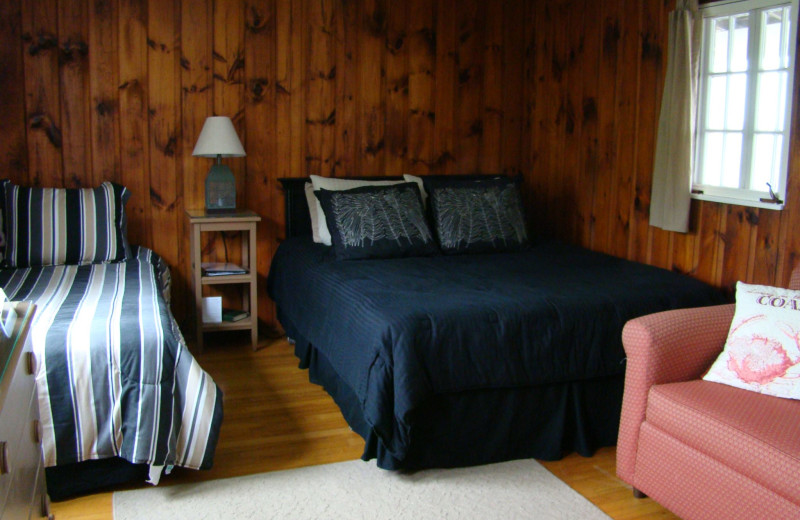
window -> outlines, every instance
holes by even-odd
[[[782,208],[786,189],[796,30],[797,0],[742,0],[712,3],[701,9],[703,28],[695,169],[693,176],[693,196],[699,199],[777,209]]]

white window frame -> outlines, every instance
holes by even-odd
[[[700,60],[700,79],[698,93],[694,170],[692,174],[692,198],[716,202],[779,210],[785,206],[792,119],[793,84],[796,56],[796,40],[798,20],[798,0],[723,0],[705,5],[700,8],[702,28],[702,40]],[[701,184],[696,182],[699,170],[702,166],[703,139],[704,135],[703,131],[706,114],[706,93],[708,80],[709,40],[710,36],[707,32],[706,18],[711,18],[748,12],[755,13],[780,6],[791,6],[791,22],[789,38],[789,66],[788,70],[784,136],[778,187],[774,192],[777,201],[768,190],[758,191],[745,188],[735,188]],[[743,151],[742,170],[749,173],[755,109],[755,102],[752,97],[755,89],[757,73],[757,64],[751,57],[759,55],[760,35],[760,18],[753,15],[752,19],[759,20],[756,32],[751,29],[748,38],[748,59],[745,126],[743,132]]]

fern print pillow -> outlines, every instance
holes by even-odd
[[[450,180],[428,181],[427,186],[430,206],[436,232],[442,251],[449,254],[512,251],[526,248],[529,244],[521,198],[516,182],[509,178],[502,177],[483,180]]]
[[[333,178],[314,175],[309,175],[314,191],[322,189],[333,191],[347,190],[359,187],[370,186],[376,186],[397,185],[406,181],[400,180],[376,180]],[[331,246],[332,242],[330,231],[325,215],[319,203],[317,203],[316,211],[317,233],[313,236],[314,242],[320,243]],[[313,226],[315,216],[312,212],[312,204],[309,204],[309,208]]]
[[[426,220],[418,186],[414,183],[403,183],[389,186],[370,186],[341,191],[316,190],[315,192],[326,218],[336,256],[340,260],[374,258],[385,258],[432,255],[439,252]]]
[[[800,399],[800,291],[757,285],[751,285],[739,282],[736,291],[736,309],[724,349],[703,379],[778,397]]]

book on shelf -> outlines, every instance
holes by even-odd
[[[250,313],[246,311],[233,309],[223,309],[222,314],[222,321],[231,322],[236,322],[248,318],[250,315]]]
[[[201,267],[203,276],[219,276],[234,275],[247,274],[248,270],[236,264],[232,263],[202,262]]]

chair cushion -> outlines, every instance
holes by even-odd
[[[713,382],[695,380],[693,381],[652,386],[649,392],[646,421],[689,446],[722,462],[734,470],[773,490],[796,503],[800,503],[800,437],[800,401],[779,398],[756,393]]]

